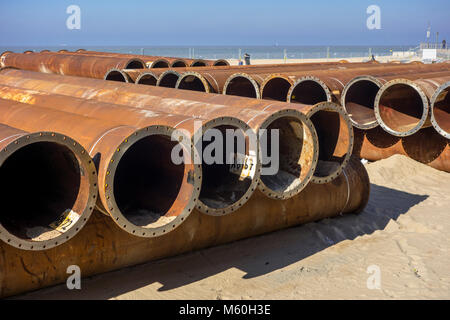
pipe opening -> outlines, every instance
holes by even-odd
[[[214,62],[213,66],[229,66],[229,63],[225,60],[218,60]]]
[[[313,165],[311,160],[313,156],[312,147],[306,147],[306,141],[312,141],[311,133],[307,130],[302,122],[297,117],[285,116],[274,120],[267,128],[267,145],[262,144],[261,147],[267,150],[262,153],[266,153],[268,158],[277,157],[271,149],[272,144],[279,146],[278,155],[279,168],[277,172],[272,175],[265,174],[261,175],[261,180],[268,189],[279,194],[285,194],[291,191],[299,188],[311,171]],[[279,140],[272,143],[272,130],[278,130]],[[270,164],[263,163],[261,167],[266,168],[270,167]]]
[[[270,79],[264,86],[262,90],[262,99],[274,100],[279,101],[287,101],[287,97],[291,84],[290,82],[283,78],[277,77]]]
[[[242,76],[237,76],[232,79],[232,80],[228,82],[224,91],[225,95],[230,95],[246,97],[251,98],[258,98],[258,91],[259,89],[255,87],[251,80],[246,77]]]
[[[146,68],[145,63],[139,60],[132,60],[126,65],[125,69],[144,69]]]
[[[137,82],[137,84],[147,85],[156,86],[157,82],[157,78],[154,75],[150,74],[145,74],[141,75]]]
[[[236,134],[235,139],[234,148],[230,148],[230,152],[237,154],[242,154],[239,150],[239,143],[236,141],[245,141],[245,135],[242,129],[231,125],[221,125],[212,128],[219,131],[222,138],[222,143],[216,140],[214,135],[210,141],[200,141],[197,145],[198,151],[201,147],[203,157],[202,166],[202,172],[203,178],[201,192],[199,198],[203,204],[213,209],[224,209],[238,202],[246,193],[252,185],[252,177],[241,178],[241,172],[233,167],[228,159],[226,147],[226,129],[235,130]],[[205,131],[204,135],[208,135],[209,129]],[[217,145],[217,148],[213,148],[213,145]],[[207,159],[211,156],[212,160]]]
[[[128,82],[125,75],[124,76],[123,72],[117,70],[113,70],[111,71],[110,71],[106,74],[105,79],[106,80],[120,82]]]
[[[171,88],[175,88],[176,86],[176,84],[180,76],[178,73],[168,72],[167,72],[160,77],[158,84],[158,86]]]
[[[171,66],[172,68],[187,67],[188,67],[187,63],[183,60],[177,60],[173,62]]]
[[[343,115],[338,112],[329,110],[319,110],[310,117],[310,119],[313,123],[317,133],[319,144],[319,150],[318,163],[314,175],[315,178],[325,178],[330,177],[335,178],[340,172],[345,161],[350,157],[352,141],[351,129],[351,124],[346,122]]]
[[[418,91],[413,87],[409,85],[401,83],[396,83],[386,88],[381,94],[378,108],[379,114],[385,126],[396,132],[405,133],[417,127],[423,115],[425,108],[422,98]]]
[[[373,125],[377,123],[374,111],[375,98],[380,88],[376,83],[370,80],[360,80],[350,85],[345,95],[344,102],[344,106],[349,116],[354,123],[362,126]]]
[[[202,67],[207,66],[207,63],[205,61],[201,60],[196,60],[198,61],[194,61],[191,65],[191,67]]]
[[[155,228],[172,222],[188,204],[190,197],[186,195],[182,187],[187,183],[184,178],[186,174],[187,165],[181,164],[174,164],[171,157],[172,150],[178,142],[171,141],[170,136],[156,134],[145,137],[139,140],[126,150],[118,164],[114,178],[114,198],[121,213],[130,223],[143,228]]]
[[[192,75],[186,75],[179,79],[178,89],[190,90],[193,91],[208,92],[208,91],[203,82],[198,76]]]
[[[327,94],[325,90],[318,82],[311,80],[305,80],[298,83],[294,88],[291,93],[290,102],[312,105],[322,102],[328,101]]]
[[[440,91],[433,105],[433,115],[436,122],[439,127],[449,135],[450,135],[450,84],[446,88]]]
[[[81,181],[81,172],[79,162],[75,154],[64,145],[53,142],[34,142],[23,147],[14,152],[5,160],[0,168],[0,200],[3,206],[2,212],[0,216],[0,223],[9,233],[25,241],[47,241],[55,239],[75,225],[69,226],[64,231],[64,218],[73,211],[80,215],[84,209],[80,206],[80,201],[86,201],[87,196],[83,192],[87,191],[80,187],[86,183]]]
[[[153,62],[151,66],[151,68],[169,68],[170,66],[168,61],[164,60],[160,60]]]

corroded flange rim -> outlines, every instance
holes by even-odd
[[[215,66],[230,66],[230,63],[225,59],[217,59],[217,61],[216,59],[212,65]],[[226,65],[217,65],[220,63],[224,63]]]
[[[178,89],[179,89],[179,87],[184,78],[188,77],[189,76],[193,76],[200,80],[202,83],[206,91],[204,92],[209,93],[211,93],[211,86],[204,76],[203,78],[203,76],[200,73],[192,71],[189,71],[182,73],[178,79],[175,88]]]
[[[263,181],[264,180],[260,178],[258,185],[259,190],[268,197],[270,198],[282,200],[288,199],[296,195],[302,191],[312,179],[315,170],[318,162],[319,151],[318,144],[318,138],[317,133],[313,124],[306,115],[297,110],[293,109],[284,109],[273,113],[269,115],[259,128],[259,130],[268,128],[274,121],[283,117],[293,117],[298,119],[303,125],[307,127],[311,135],[313,143],[314,151],[310,167],[302,182],[295,188],[288,192],[281,192],[275,191],[268,187]],[[261,159],[261,154],[258,152],[258,158]]]
[[[258,83],[254,80],[252,76],[246,73],[235,73],[228,77],[222,89],[222,93],[225,95],[227,95],[227,89],[232,80],[239,77],[247,79],[253,86],[255,90],[256,95],[256,99],[261,99],[260,88]]]
[[[160,86],[160,84],[162,80],[165,76],[169,74],[173,74],[179,77],[177,78],[179,79],[181,77],[181,73],[178,72],[174,70],[168,70],[164,72],[158,77],[157,78],[157,82],[156,86]],[[176,85],[178,84],[178,80],[177,80]]]
[[[256,189],[260,179],[261,169],[261,165],[258,154],[258,146],[255,146],[256,149],[251,150],[250,148],[248,151],[247,156],[254,154],[256,158],[255,165],[255,172],[250,184],[247,190],[240,199],[236,200],[233,204],[223,208],[212,208],[206,205],[199,199],[195,207],[201,212],[208,215],[217,216],[221,216],[229,214],[235,211],[244,205],[250,198],[253,193]],[[249,125],[242,121],[234,117],[222,116],[205,122],[200,130],[203,134],[209,129],[220,126],[224,125],[228,125],[236,127],[240,129],[245,133],[248,130],[252,131]],[[193,141],[194,146],[196,141]],[[196,136],[194,133],[194,137]]]
[[[311,180],[313,183],[320,184],[324,184],[332,181],[338,177],[342,172],[349,162],[351,158],[353,150],[354,142],[354,136],[353,127],[350,118],[344,109],[339,105],[335,103],[331,102],[322,102],[317,104],[308,112],[307,116],[309,118],[319,111],[325,110],[329,111],[338,112],[340,116],[346,123],[349,134],[349,145],[347,149],[347,152],[343,160],[338,169],[337,169],[331,174],[325,177],[318,177],[314,176]]]
[[[429,110],[430,108],[428,99],[426,95],[423,91],[417,84],[410,80],[406,79],[395,79],[386,83],[380,88],[375,99],[375,103],[374,110],[377,121],[380,126],[387,132],[395,136],[400,137],[406,137],[411,135],[415,133],[421,129],[428,117]],[[423,108],[422,116],[417,125],[413,128],[405,132],[396,131],[387,126],[384,122],[380,114],[379,108],[379,104],[382,96],[385,91],[389,88],[398,84],[407,85],[411,87],[418,93],[422,100]]]
[[[349,116],[350,120],[353,125],[354,126],[360,129],[366,130],[376,128],[379,124],[379,123],[375,121],[375,122],[367,124],[360,124],[354,121],[348,112],[345,101],[346,101],[346,96],[351,86],[360,81],[368,81],[373,83],[379,87],[380,89],[383,85],[383,83],[375,77],[373,76],[367,75],[363,75],[365,76],[358,76],[349,81],[345,86],[341,94],[341,104],[342,106]]]
[[[260,94],[261,98],[263,97],[263,93],[266,86],[270,81],[277,78],[285,80],[290,84],[290,87],[292,87],[294,81],[287,75],[282,73],[274,73],[265,77],[260,86]]]
[[[171,66],[170,62],[166,59],[162,58],[158,58],[160,59],[157,59],[153,61],[149,64],[148,68],[153,69],[153,68],[157,69],[159,69],[154,66],[157,64],[163,62],[168,65],[166,66],[168,67],[160,67],[163,68],[169,68]],[[145,64],[144,62],[144,66],[147,66],[146,62]]]
[[[94,163],[86,150],[78,143],[70,137],[54,132],[37,132],[35,133],[25,134],[13,140],[4,148],[0,152],[0,167],[7,158],[20,149],[28,145],[39,142],[52,142],[63,145],[76,155],[79,164],[82,169],[80,171],[87,175],[88,179],[89,189],[85,210],[80,214],[80,218],[66,231],[58,236],[49,240],[39,241],[28,240],[22,239],[10,233],[0,224],[0,239],[12,246],[20,249],[37,251],[40,250],[46,250],[60,245],[66,242],[72,238],[81,230],[88,220],[94,209],[97,199],[98,192],[97,179],[97,172]]]
[[[182,212],[173,220],[169,223],[158,227],[141,227],[133,224],[122,214],[115,200],[114,193],[114,179],[117,169],[118,164],[128,149],[141,139],[154,135],[163,135],[171,138],[173,133],[176,129],[168,126],[160,125],[153,125],[136,131],[128,137],[123,140],[121,144],[117,147],[108,164],[104,187],[105,189],[105,200],[108,207],[107,210],[115,223],[123,230],[135,236],[148,238],[157,237],[170,232],[183,223],[195,207],[196,202],[199,196],[200,192],[202,177],[201,170],[201,166],[193,162],[195,158],[195,153],[187,138],[178,142],[186,149],[193,151],[190,156],[194,158],[190,160],[193,164],[194,171],[193,180],[193,192]]]
[[[110,68],[105,74],[103,80],[107,80],[107,78],[111,73],[116,72],[122,75],[122,76],[126,83],[133,83],[132,79],[129,76],[126,72],[120,69],[116,68]],[[132,68],[131,70],[133,70]]]
[[[170,65],[171,68],[184,68],[189,67],[188,63],[183,59],[176,59],[178,60],[174,60]],[[179,67],[181,66],[174,66],[178,63],[183,63],[183,66]]]
[[[296,80],[290,88],[288,92],[287,98],[287,102],[292,102],[292,96],[293,92],[298,85],[303,82],[307,81],[311,81],[315,82],[320,85],[323,89],[326,95],[328,103],[332,101],[332,96],[331,92],[328,87],[320,78],[313,76],[304,76]]]
[[[435,92],[432,97],[430,103],[431,118],[431,122],[436,131],[444,137],[448,139],[450,139],[450,132],[445,131],[441,128],[436,120],[434,113],[434,105],[436,101],[436,100],[443,91],[449,88],[450,88],[450,81],[448,81],[440,86]]]
[[[208,62],[204,59],[194,59],[194,60],[190,65],[190,67],[201,67],[208,66]],[[194,65],[198,63],[202,63],[205,65]]]

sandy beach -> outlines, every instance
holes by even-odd
[[[450,299],[450,174],[436,170],[402,156],[394,156],[387,159],[366,165],[371,179],[371,195],[369,203],[363,213],[324,220],[221,246],[83,279],[81,290],[69,291],[64,284],[15,297],[21,299],[425,299]],[[380,271],[379,288],[368,282],[374,268]]]
[[[369,60],[369,57],[350,57],[348,58],[332,58],[302,59],[286,59],[288,60],[280,59],[251,59],[251,64],[273,64],[296,63],[310,63],[333,62],[338,62],[342,60],[345,60],[349,62],[364,62]],[[383,63],[389,62],[400,61],[406,61],[404,60],[413,61],[422,61],[418,56],[402,58],[393,56],[376,56],[376,60]],[[238,59],[228,59],[231,65],[238,65]]]

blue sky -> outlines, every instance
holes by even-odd
[[[431,22],[433,41],[436,31],[440,31],[440,39],[446,38],[450,42],[450,0],[405,1],[371,0],[316,0],[312,1],[290,0],[230,0],[226,1],[202,0],[168,0],[164,1],[124,0],[119,1],[95,0],[41,0],[37,1],[25,0],[1,0],[0,25],[1,29],[0,46],[52,46],[65,44],[69,46],[168,45],[272,45],[276,43],[283,45],[400,45],[417,44],[425,39],[427,23]],[[66,8],[73,3],[81,8],[81,30],[68,30],[66,26],[67,15]],[[366,10],[369,5],[378,5],[381,9],[381,30],[368,30],[366,26],[367,15]]]

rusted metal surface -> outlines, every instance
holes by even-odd
[[[355,129],[355,140],[360,142],[355,144],[355,154],[361,158],[367,159],[371,161],[376,161],[387,158],[393,155],[398,154],[407,156],[417,161],[428,165],[436,169],[443,171],[450,172],[450,151],[449,140],[439,135],[433,127],[423,128],[411,136],[403,137],[397,137],[390,134],[385,131],[380,127],[367,130]]]
[[[189,115],[203,119],[210,120],[225,117],[233,117],[237,120],[232,126],[236,127],[242,123],[250,127],[257,133],[261,133],[261,129],[268,130],[270,134],[273,129],[280,130],[280,169],[277,174],[262,176],[259,185],[260,190],[270,197],[281,199],[292,197],[303,189],[312,177],[317,164],[318,152],[317,134],[312,123],[303,112],[298,111],[299,106],[285,103],[270,103],[260,100],[221,95],[212,95],[196,92],[157,87],[137,86],[132,84],[67,77],[9,69],[0,71],[1,83],[6,85],[17,86],[28,89],[36,89],[52,93],[85,98],[109,103],[113,103],[175,114]],[[256,163],[259,153],[256,146],[252,150],[248,150],[249,161]],[[238,202],[227,208],[234,211]],[[290,179],[279,179],[283,176]]]
[[[128,125],[121,121],[108,121],[38,106],[1,99],[0,108],[0,122],[28,131],[43,130],[56,131],[74,137],[88,152],[98,169],[99,198],[96,203],[99,210],[109,215],[119,227],[136,236],[143,237],[155,237],[170,231],[182,223],[194,208],[201,184],[200,171],[192,162],[177,166],[170,160],[173,147],[176,143],[171,140],[169,128],[163,125],[147,127],[139,130],[137,126]],[[64,99],[59,108],[64,108]],[[23,100],[27,99],[27,95],[22,95]],[[149,149],[158,151],[149,152]],[[93,198],[97,199],[96,193]]]
[[[184,149],[189,147],[188,141],[192,139],[192,146],[197,135],[201,140],[210,128],[222,129],[229,128],[234,126],[244,131],[250,128],[235,118],[223,117],[206,120],[189,116],[169,114],[148,109],[140,109],[119,105],[55,94],[50,94],[44,91],[30,90],[7,86],[0,86],[0,97],[11,100],[82,115],[109,121],[116,121],[120,118],[120,123],[135,126],[139,128],[144,128],[149,126],[158,127],[168,134],[166,139],[170,140],[174,129],[184,130],[187,140],[183,142]],[[191,163],[195,162],[196,166],[194,174],[196,193],[191,198],[198,199],[197,208],[207,214],[228,214],[240,207],[247,201],[255,189],[259,180],[260,164],[255,162],[255,172],[253,176],[244,179],[237,173],[225,170],[226,164],[222,166],[214,165],[209,166],[204,165],[205,169],[201,175],[201,163],[196,154],[191,150]],[[199,184],[203,180],[203,193],[199,196]],[[196,121],[202,121],[201,127],[197,125]],[[171,162],[170,158],[165,157],[166,161]],[[203,146],[198,146],[201,153]],[[160,146],[161,152],[165,150]],[[168,163],[166,167],[171,167]]]
[[[87,224],[77,236],[62,246],[48,250],[43,253],[31,254],[0,243],[0,265],[3,275],[0,279],[0,298],[65,282],[68,276],[66,272],[69,265],[78,265],[81,269],[81,274],[85,277],[175,255],[258,235],[301,224],[349,213],[357,213],[363,210],[368,201],[370,185],[366,170],[358,160],[353,159],[339,178],[330,183],[321,185],[309,184],[303,192],[291,199],[280,201],[270,199],[259,193],[255,193],[249,202],[233,214],[219,217],[208,216],[194,211],[179,228],[161,237],[148,239],[139,239],[124,232],[102,214],[95,212]],[[280,206],[284,208],[281,216]]]
[[[431,111],[431,120],[432,124],[437,131],[443,136],[448,139],[450,139],[450,82],[446,82],[439,87],[435,92],[431,99],[430,103]]]
[[[95,206],[95,197],[98,192],[96,185],[97,181],[97,174],[94,164],[84,148],[70,137],[59,133],[48,131],[27,132],[0,123],[0,200],[2,204],[2,213],[0,217],[0,240],[4,242],[6,246],[11,246],[23,250],[46,250],[62,244],[69,240],[78,233],[88,220]],[[3,271],[3,265],[0,269],[0,275]],[[0,101],[2,108],[4,101]]]
[[[450,75],[450,71],[445,71],[445,67],[441,72],[441,70],[437,68],[430,70],[432,72],[424,71],[418,72],[412,68],[409,72],[392,74],[391,72],[383,76],[379,73],[370,75],[364,75],[358,76],[349,81],[342,92],[341,99],[341,103],[346,110],[350,115],[352,121],[355,126],[361,129],[370,129],[379,125],[374,112],[375,100],[379,90],[386,82],[400,78],[415,80],[423,78],[432,78]]]
[[[410,80],[406,78],[395,79],[387,82],[380,88],[375,99],[374,110],[377,121],[383,129],[393,135],[402,137],[412,135],[418,131],[423,127],[431,126],[430,111],[430,102],[435,94],[443,84],[450,81],[450,73],[443,73],[446,75],[430,78],[422,77],[416,80]]]
[[[140,69],[145,67],[144,61],[134,58],[101,57],[81,55],[75,55],[59,53],[9,53],[2,53],[1,60],[1,67],[13,67],[31,71],[37,71],[41,72],[92,78],[103,79],[106,72],[112,68],[121,69],[132,69],[136,68]]]

